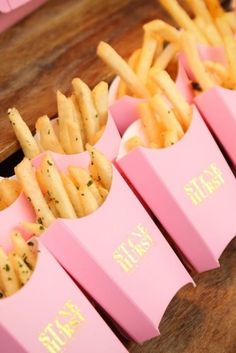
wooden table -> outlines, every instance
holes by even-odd
[[[51,0],[40,9],[15,27],[0,35],[0,140],[0,161],[13,154],[19,147],[6,118],[6,112],[9,107],[16,106],[32,128],[38,116],[46,113],[51,117],[56,116],[56,106],[55,93],[58,88],[67,93],[70,89],[70,82],[73,77],[79,76],[92,86],[102,79],[111,80],[112,75],[109,71],[97,57],[95,52],[98,41],[103,39],[110,42],[123,56],[127,57],[140,43],[143,23],[156,17],[169,19],[156,0],[112,0],[108,1],[70,0]],[[190,286],[182,289],[175,297],[168,308],[161,323],[161,337],[152,340],[141,346],[125,342],[131,353],[236,353],[236,239],[228,247],[221,260],[221,269],[194,276],[197,285],[195,289]],[[0,164],[0,175],[4,172]]]

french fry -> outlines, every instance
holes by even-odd
[[[69,120],[65,122],[69,136],[71,149],[71,153],[79,153],[84,151],[83,143],[81,133],[81,131],[77,121],[71,121]]]
[[[85,215],[83,209],[82,203],[81,202],[81,198],[79,192],[79,190],[72,181],[71,178],[64,173],[61,173],[61,176],[65,189],[66,190],[71,202],[78,217],[81,217]]]
[[[214,46],[218,46],[223,44],[221,37],[214,24],[206,22],[205,21],[202,17],[196,17],[194,20],[195,23],[199,29],[200,30],[204,33],[210,45]]]
[[[179,43],[169,43],[162,52],[158,58],[157,56],[155,63],[154,62],[153,68],[157,68],[161,70],[165,70],[171,61],[176,55],[180,48]]]
[[[224,84],[228,78],[228,72],[225,66],[217,62],[209,61],[211,60],[207,60],[203,62],[207,70],[214,75],[216,75],[218,78],[220,82],[220,84]]]
[[[16,273],[18,278],[21,285],[25,285],[29,280],[32,274],[32,271],[22,258],[22,257],[15,253],[13,253],[9,255],[10,260],[13,265],[15,272]]]
[[[144,146],[144,144],[141,138],[139,137],[141,136],[134,136],[130,138],[126,143],[126,147],[128,151],[130,151],[138,147]]]
[[[176,132],[179,139],[183,137],[184,133],[183,129],[181,125],[170,106],[168,104],[163,96],[159,94],[156,94],[150,101],[151,106],[155,112],[159,115],[164,124],[166,129],[168,130],[172,130]]]
[[[91,157],[91,161],[95,166],[97,170],[99,180],[104,187],[108,190],[110,190],[111,185],[112,181],[112,175],[113,171],[111,162],[107,160],[107,159],[102,153],[98,151],[93,147],[88,144],[86,146],[87,151],[89,152]]]
[[[104,201],[107,197],[109,193],[109,191],[100,184],[98,182],[97,186],[100,194],[103,200]]]
[[[146,23],[143,27],[143,29],[147,32],[151,32],[156,33],[161,36],[164,40],[172,43],[173,42],[177,42],[179,41],[180,33],[176,28],[172,26],[161,20],[153,20],[153,21]]]
[[[151,68],[154,58],[155,52],[157,47],[157,43],[154,37],[151,32],[146,32],[144,35],[143,45],[140,53],[139,62],[138,60],[136,71],[137,75],[143,84],[146,85],[146,81],[147,83],[149,69]]]
[[[72,151],[70,138],[68,130],[66,123],[69,120],[73,119],[73,113],[71,108],[71,104],[69,102],[68,98],[65,96],[59,91],[57,91],[57,105],[58,109],[59,129],[59,139],[63,149],[67,154],[69,154],[73,153]]]
[[[100,184],[100,179],[101,179],[98,173],[96,166],[95,167],[94,163],[90,163],[89,168],[89,172],[91,176],[98,186],[99,182]]]
[[[218,0],[204,0],[207,7],[209,11],[213,18],[224,15],[224,11],[220,4],[220,1]]]
[[[130,90],[137,96],[141,98],[149,98],[149,92],[134,72],[129,66],[123,58],[108,44],[104,42],[100,42],[97,48],[97,54],[110,68],[126,82]]]
[[[103,201],[103,200],[96,185],[94,181],[86,170],[82,168],[78,167],[73,167],[73,166],[68,168],[70,174],[73,179],[78,187],[79,187],[83,184],[87,185],[89,189],[92,193],[97,201],[98,205],[101,205]]]
[[[93,98],[95,107],[97,111],[99,118],[99,125],[101,129],[105,124],[106,126],[108,115],[108,86],[107,82],[103,81],[101,81],[93,88],[92,93]]]
[[[40,236],[43,233],[45,229],[43,225],[38,223],[24,222],[21,223],[22,228],[23,228],[28,232],[36,236]]]
[[[188,32],[184,32],[183,34],[182,32],[182,48],[187,58],[189,64],[194,75],[197,79],[200,85],[203,90],[206,90],[216,85],[216,83],[214,79],[208,74],[200,57],[197,47],[197,43],[192,33]]]
[[[235,11],[230,11],[232,12],[227,12],[222,15],[222,17],[228,24],[233,32],[236,32],[236,15]]]
[[[36,214],[38,219],[38,223],[42,223],[46,228],[53,222],[55,218],[53,214],[49,208],[44,198],[36,177],[35,173],[30,161],[25,157],[22,162],[15,167],[15,173],[22,186],[24,192],[27,197],[31,202]]]
[[[185,132],[186,131],[190,124],[192,116],[192,110],[190,106],[182,95],[177,88],[176,85],[166,71],[159,71],[159,70],[153,75],[153,79],[155,80],[169,100],[172,104],[174,109],[177,113],[177,117],[183,128]]]
[[[5,295],[8,296],[12,295],[20,289],[20,284],[16,274],[14,270],[13,264],[11,262],[9,258],[6,254],[2,248],[0,248],[0,274],[1,280],[4,290]]]
[[[184,29],[192,32],[196,38],[198,42],[203,44],[207,44],[207,41],[205,37],[188,15],[186,12],[179,4],[176,0],[159,0],[162,5],[166,10],[173,18],[180,27]]]
[[[40,138],[40,144],[42,148],[46,151],[51,151],[59,153],[64,154],[64,151],[56,135],[48,116],[44,115],[37,120],[36,125],[36,130],[38,131]]]
[[[14,253],[18,254],[20,256],[30,269],[34,269],[36,264],[37,259],[35,255],[27,243],[22,236],[20,232],[16,231],[13,231],[11,235],[12,244],[13,244]]]
[[[3,204],[6,207],[10,206],[19,196],[22,190],[21,186],[18,181],[17,181],[13,179],[3,178],[4,179],[0,180],[0,193]]]
[[[86,141],[86,137],[84,124],[81,112],[79,106],[79,102],[78,104],[77,99],[74,93],[73,93],[69,99],[71,100],[73,109],[74,116],[77,121],[80,128],[80,132],[83,143],[83,148],[85,145]]]
[[[232,85],[234,89],[235,87],[236,89],[236,43],[234,35],[230,27],[226,21],[221,17],[217,17],[216,22],[217,26],[222,36],[228,64],[229,71],[230,85]]]
[[[85,215],[88,215],[95,211],[99,206],[96,199],[92,193],[89,189],[87,185],[83,184],[82,184],[79,189],[79,191],[84,212]]]
[[[212,17],[204,1],[202,0],[186,0],[186,2],[188,5],[192,10],[196,16],[197,17],[201,18],[207,23],[213,23]]]
[[[178,142],[179,139],[178,134],[176,130],[170,130],[164,133],[164,145],[165,147],[169,147],[169,146],[173,145]]]
[[[137,63],[138,63],[141,51],[141,48],[139,48],[134,51],[128,60],[128,64],[133,71],[136,72]],[[121,79],[119,85],[118,89],[117,98],[120,98],[127,94],[129,94],[129,92],[126,82]],[[131,95],[133,93],[131,92],[130,92]]]
[[[55,201],[55,206],[61,218],[76,218],[76,214],[68,195],[65,189],[59,173],[55,165],[53,160],[48,153],[43,159],[41,163],[41,170],[44,177],[44,180],[51,198]]]
[[[81,80],[79,78],[75,78],[72,82],[77,101],[79,102],[79,106],[81,111],[84,123],[86,134],[87,140],[89,143],[93,143],[93,140],[95,135],[99,128],[99,117],[94,105],[91,91],[89,87]]]
[[[24,153],[27,158],[31,159],[35,157],[40,154],[40,150],[38,145],[30,131],[30,130],[27,125],[22,118],[20,114],[16,108],[10,108],[12,109],[8,109],[8,116],[16,136],[21,146]]]
[[[4,200],[2,198],[0,194],[0,211],[1,211],[8,207]]]
[[[141,102],[138,107],[139,114],[143,124],[145,132],[150,143],[155,143],[158,147],[162,147],[161,130],[159,125],[157,119],[153,113],[148,103],[146,102]]]
[[[94,139],[93,144],[94,145],[99,141],[103,134],[106,128],[106,125],[103,126],[99,129],[95,135]]]

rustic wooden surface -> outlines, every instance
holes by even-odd
[[[16,106],[32,128],[38,116],[45,113],[52,117],[56,115],[55,93],[57,88],[66,93],[70,88],[70,82],[73,77],[78,75],[92,85],[102,79],[110,80],[112,76],[108,69],[96,57],[95,52],[96,44],[102,39],[110,42],[122,55],[127,56],[139,45],[141,38],[141,24],[156,17],[168,19],[156,0],[111,0],[107,1],[71,0],[51,0],[39,10],[13,28],[0,35],[0,162],[19,148],[6,118],[6,112],[9,107]],[[195,276],[197,287],[193,289],[190,285],[181,290],[168,307],[161,324],[161,337],[152,340],[140,346],[129,342],[125,342],[131,353],[236,353],[236,239],[228,247],[221,260],[222,265],[221,269]]]

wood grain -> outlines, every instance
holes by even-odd
[[[157,1],[153,0],[146,1],[142,0],[113,0],[107,1],[69,0],[65,1],[51,0],[39,10],[11,29],[0,35],[0,131],[4,131],[0,140],[0,162],[19,148],[14,135],[6,117],[8,107],[16,106],[32,129],[38,116],[46,113],[51,117],[56,115],[56,108],[55,93],[57,89],[67,92],[70,88],[71,79],[78,75],[92,86],[102,79],[110,80],[112,76],[108,69],[96,56],[96,47],[99,41],[103,39],[111,43],[120,53],[126,57],[140,44],[142,31],[142,23],[157,17],[165,17],[164,13]]]
[[[16,106],[32,128],[36,119],[45,112],[51,117],[56,115],[55,93],[57,89],[67,92],[70,88],[71,77],[79,76],[91,85],[95,84],[101,79],[111,80],[112,75],[106,67],[96,58],[95,49],[98,41],[102,39],[110,42],[126,58],[141,42],[141,24],[156,17],[168,19],[157,2],[153,0],[111,0],[107,1],[71,0],[51,0],[40,9],[16,26],[0,35],[0,137],[0,162],[18,149],[15,137],[6,119],[6,112],[9,107]],[[188,286],[182,289],[171,302],[165,314],[160,327],[161,336],[139,346],[133,343],[125,342],[131,353],[236,353],[236,239],[228,247],[221,260],[222,267],[217,270],[194,276],[197,287]]]

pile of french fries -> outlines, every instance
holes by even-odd
[[[23,237],[19,231],[13,231],[11,235],[11,239],[13,247],[11,252],[7,254],[1,247],[0,250],[0,299],[11,296],[27,283],[31,276],[36,265],[37,259],[37,248],[35,244],[32,240],[26,242]]]
[[[179,27],[178,29],[158,19],[147,23],[143,26],[144,32],[142,47],[134,51],[127,63],[108,43],[100,42],[97,48],[97,54],[120,78],[117,94],[117,98],[128,95],[143,99],[138,108],[148,142],[147,145],[140,136],[133,136],[127,143],[127,150],[133,149],[138,146],[145,146],[155,148],[167,147],[179,141],[188,128],[191,121],[192,109],[177,89],[174,83],[176,73],[170,70],[170,64],[177,63],[177,55],[184,51],[195,78],[192,83],[195,94],[217,85],[227,88],[234,89],[236,84],[236,41],[234,37],[236,30],[236,17],[235,12],[225,12],[221,6],[219,0],[185,0],[193,14],[193,18],[181,7],[177,0],[159,0],[163,6],[173,18]],[[202,61],[197,48],[200,44],[223,47],[228,61],[226,66],[222,64],[208,60]]]
[[[90,145],[85,145],[90,154],[91,160],[88,170],[77,166],[70,166],[66,172],[59,171],[52,158],[49,153],[43,157],[39,168],[35,169],[29,159],[25,157],[22,162],[15,167],[15,173],[19,181],[26,196],[33,206],[37,219],[36,223],[23,222],[22,226],[35,235],[39,235],[57,218],[63,218],[72,219],[85,216],[95,211],[105,200],[109,192],[112,181],[112,167],[111,162],[107,160],[105,156]]]
[[[58,118],[52,123],[46,114],[36,121],[36,128],[38,139],[35,139],[27,125],[16,108],[10,108],[8,111],[8,116],[17,138],[21,146],[25,156],[30,159],[34,158],[43,151],[50,151],[65,154],[76,154],[84,151],[87,143],[94,145],[101,137],[106,126],[108,115],[108,83],[101,81],[91,90],[85,82],[78,78],[72,79],[73,92],[71,96],[67,97],[59,91],[57,93]]]
[[[22,190],[20,183],[16,180],[8,178],[3,178],[1,179],[0,180],[0,211],[8,207],[15,202],[15,201],[19,196]]]

